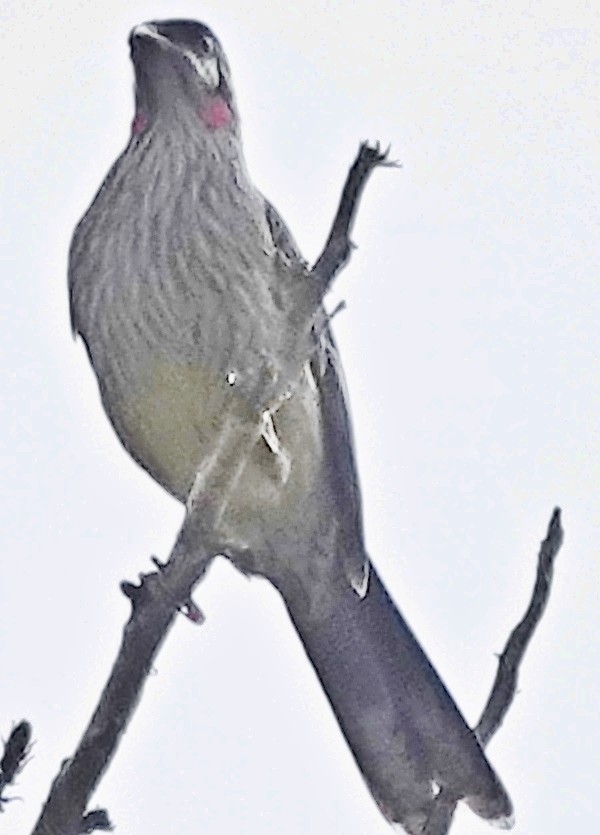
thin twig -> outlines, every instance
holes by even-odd
[[[4,805],[14,799],[3,796],[4,789],[13,782],[24,766],[31,748],[31,741],[32,728],[28,721],[22,720],[12,730],[4,746],[3,756],[0,760],[0,812],[4,811]]]
[[[318,283],[320,296],[325,295],[335,277],[345,264],[350,256],[353,246],[350,237],[355,220],[361,195],[371,173],[378,167],[396,167],[398,163],[388,160],[389,148],[382,152],[378,142],[373,147],[367,143],[362,143],[355,161],[348,174],[329,236],[322,252],[311,271],[311,275]]]
[[[543,614],[549,598],[553,574],[554,560],[562,544],[564,535],[561,523],[560,508],[555,508],[551,518],[546,537],[541,544],[534,588],[529,606],[523,618],[510,635],[504,650],[499,659],[498,668],[492,691],[475,730],[481,745],[486,746],[501,724],[516,694],[519,667],[528,645]]]
[[[554,560],[560,549],[564,535],[561,523],[561,513],[559,508],[555,508],[549,523],[546,537],[541,544],[534,587],[529,605],[523,618],[511,633],[499,660],[495,680],[489,697],[475,731],[481,745],[485,748],[492,737],[500,727],[514,699],[517,687],[519,668],[531,639],[541,619],[549,599],[553,574]],[[435,799],[432,810],[422,835],[446,835],[450,828],[454,812],[459,798],[442,789]]]

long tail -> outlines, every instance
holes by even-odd
[[[512,807],[510,799],[451,697],[385,589],[375,570],[371,569],[367,594],[362,600],[349,586],[342,584],[333,593],[326,611],[319,605],[317,613],[291,598],[285,600],[288,610],[309,658],[320,680],[359,768],[377,803],[388,820],[401,825],[412,835],[421,833],[436,786],[446,788],[465,800],[478,815],[506,828],[512,824]]]

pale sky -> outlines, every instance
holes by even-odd
[[[1,643],[0,734],[24,716],[34,724],[35,749],[1,824],[12,835],[28,835],[60,761],[73,752],[112,664],[129,607],[117,584],[150,568],[149,554],[167,555],[183,511],[127,457],[106,420],[83,348],[69,333],[65,263],[72,230],[127,138],[134,109],[127,32],[141,20],[193,17],[213,27],[229,56],[242,117],[247,163],[256,183],[280,210],[309,259],[317,255],[328,231],[346,172],[362,138],[389,143],[403,169],[376,171],[367,189],[353,237],[359,246],[331,297],[349,304],[334,322],[349,384],[370,554],[470,724],[477,720],[495,673],[495,658],[528,602],[539,544],[555,504],[561,505],[566,533],[550,605],[522,669],[518,699],[488,752],[515,802],[517,835],[555,835],[598,830],[600,507],[600,177],[600,7],[594,2],[398,2],[91,2],[51,3],[1,1],[1,290],[2,294],[0,432],[2,456],[0,627]],[[390,831],[364,785],[279,599],[264,581],[245,579],[221,559],[195,594],[208,619],[199,629],[181,618],[161,652],[136,714],[92,805],[104,805],[123,835],[163,835],[167,832],[380,835]],[[458,835],[488,832],[487,825],[463,810],[452,829]]]

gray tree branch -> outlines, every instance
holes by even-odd
[[[354,246],[350,237],[355,220],[360,199],[368,178],[377,167],[397,167],[398,163],[388,160],[389,149],[382,152],[378,142],[373,146],[362,142],[357,156],[348,174],[338,207],[325,247],[312,268],[311,275],[317,282],[321,295],[324,296],[330,287],[335,277],[348,261]]]
[[[194,609],[190,596],[193,588],[202,577],[213,555],[196,545],[193,552],[188,549],[185,524],[167,563],[159,572],[143,575],[139,587],[125,582],[121,587],[132,603],[132,614],[125,627],[118,655],[95,712],[73,757],[64,761],[33,831],[35,835],[78,835],[100,829],[107,829],[110,824],[103,809],[85,814],[88,803],[95,788],[113,756],[123,733],[141,696],[143,685],[152,667],[155,658],[180,608],[187,606],[193,616]]]
[[[542,617],[549,599],[553,575],[554,561],[562,545],[564,534],[561,523],[561,511],[556,507],[551,517],[545,539],[541,543],[533,592],[527,609],[524,616],[511,633],[499,660],[495,680],[487,702],[475,730],[481,745],[485,748],[502,723],[514,699],[517,687],[519,669],[530,641]],[[446,835],[450,828],[458,799],[441,790],[435,799],[430,817],[422,835]]]
[[[12,730],[4,745],[2,757],[0,759],[0,813],[4,811],[5,805],[13,799],[4,795],[5,788],[13,783],[27,761],[31,746],[32,727],[28,721],[22,719]]]

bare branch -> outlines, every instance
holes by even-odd
[[[34,835],[73,835],[110,828],[108,816],[104,809],[86,814],[86,807],[96,786],[107,767],[140,698],[143,685],[159,649],[171,626],[179,608],[190,604],[192,587],[201,579],[213,555],[194,542],[194,551],[190,550],[184,525],[167,564],[157,573],[144,575],[139,586],[122,583],[122,589],[132,602],[133,610],[125,629],[118,655],[93,717],[72,759],[65,761],[53,785],[34,830]]]
[[[0,812],[4,811],[4,805],[14,798],[3,797],[3,792],[6,786],[12,783],[24,766],[31,748],[30,744],[32,729],[28,721],[22,720],[12,730],[4,746],[4,752],[0,764]]]
[[[561,524],[561,513],[559,508],[555,508],[549,523],[547,534],[540,547],[535,584],[529,605],[523,618],[513,630],[499,659],[497,674],[489,697],[475,731],[481,745],[485,748],[492,737],[500,727],[513,701],[516,692],[519,668],[528,645],[540,621],[549,599],[553,574],[554,561],[563,541],[564,534]],[[446,835],[450,828],[454,812],[459,799],[442,789],[434,801],[432,810],[422,835]]]
[[[561,523],[560,509],[556,507],[551,518],[546,537],[541,544],[538,560],[537,573],[532,597],[528,608],[523,618],[511,634],[499,660],[497,673],[490,696],[475,730],[481,744],[485,747],[500,726],[513,700],[516,691],[519,667],[529,643],[541,619],[549,598],[553,573],[554,560],[562,544],[564,535]]]
[[[348,174],[330,233],[324,248],[312,269],[311,274],[319,283],[321,296],[325,295],[335,277],[349,259],[353,246],[350,237],[361,196],[367,181],[374,169],[381,166],[396,167],[398,163],[388,160],[389,148],[382,153],[378,142],[373,147],[364,142],[360,146],[357,157]]]

